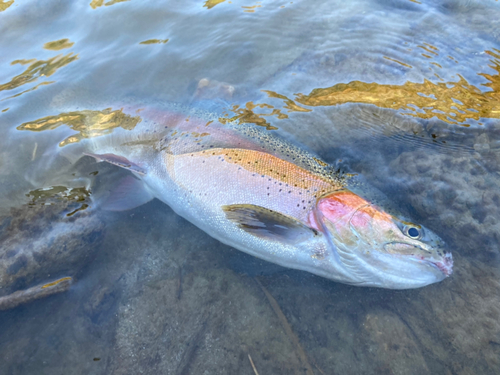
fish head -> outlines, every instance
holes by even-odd
[[[452,274],[453,261],[451,253],[445,249],[444,242],[434,233],[421,225],[404,221],[388,213],[356,194],[348,190],[341,190],[320,198],[310,218],[311,225],[324,234],[334,251],[338,262],[343,268],[343,272],[352,278],[352,284],[398,289],[416,288],[440,281]]]

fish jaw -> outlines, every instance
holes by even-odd
[[[448,254],[447,252],[442,260],[432,261],[428,261],[430,264],[438,268],[445,276],[445,277],[449,277],[453,272],[453,261],[452,254],[448,252]]]
[[[388,254],[378,253],[364,263],[367,269],[372,269],[372,279],[363,282],[362,285],[378,287],[390,289],[413,289],[422,287],[442,281],[447,277],[436,264],[413,257],[396,257]]]
[[[441,262],[437,262],[435,263],[436,265],[447,277],[451,275],[453,271],[453,260],[451,252],[448,252],[445,256],[444,260]]]

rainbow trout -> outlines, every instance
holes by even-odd
[[[452,273],[452,255],[444,249],[443,241],[430,230],[392,215],[370,202],[369,198],[353,193],[348,182],[332,171],[332,167],[315,156],[274,135],[269,131],[249,126],[224,125],[179,114],[147,109],[140,113],[143,121],[132,130],[117,129],[111,134],[90,139],[68,147],[75,158],[85,155],[129,170],[130,174],[102,205],[108,210],[122,210],[132,208],[156,198],[167,204],[177,213],[219,241],[252,255],[285,267],[307,271],[323,277],[347,284],[396,289],[416,288],[440,281]]]

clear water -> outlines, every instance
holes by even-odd
[[[500,210],[500,2],[486,1],[280,1],[220,0],[154,1],[124,0],[50,1],[0,1],[0,226],[2,282],[0,296],[64,277],[72,277],[70,289],[0,312],[0,374],[255,374],[249,355],[259,374],[495,374],[500,372]],[[192,107],[268,127],[345,169],[358,173],[387,195],[400,210],[442,236],[454,252],[455,271],[450,279],[418,290],[396,291],[353,287],[268,264],[220,244],[157,201],[124,213],[107,213],[83,206],[89,199],[77,181],[65,182],[72,173],[54,165],[51,151],[56,143],[112,130],[134,121],[120,117],[120,107],[128,103]],[[78,166],[104,190],[118,172],[111,166],[98,166],[88,159]],[[33,262],[36,251],[44,256]]]

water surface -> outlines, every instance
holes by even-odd
[[[234,0],[144,1],[132,0],[42,1],[0,1],[0,217],[0,250],[2,268],[9,277],[0,288],[0,296],[66,277],[73,280],[65,291],[0,312],[0,374],[130,374],[255,374],[252,363],[260,374],[495,374],[500,372],[500,271],[499,264],[500,224],[500,5],[498,1],[266,1]],[[353,287],[265,263],[221,244],[181,218],[158,200],[125,213],[102,212],[89,197],[108,188],[124,172],[83,158],[72,170],[58,161],[55,151],[81,139],[108,134],[118,127],[131,129],[142,120],[140,111],[129,115],[122,110],[130,105],[209,113],[223,121],[236,121],[262,126],[303,146],[346,171],[359,174],[386,195],[404,213],[443,237],[455,255],[455,273],[443,282],[417,290],[397,291]]]

